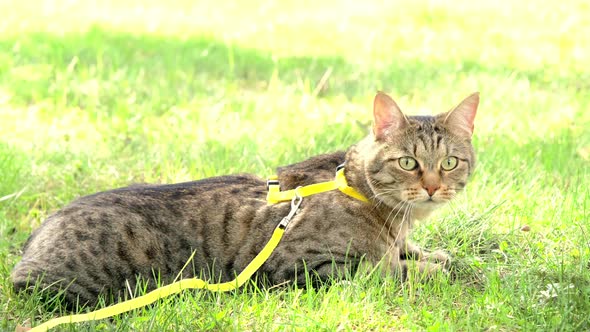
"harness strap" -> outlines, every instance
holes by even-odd
[[[292,200],[295,196],[305,197],[321,193],[338,189],[343,193],[356,199],[365,202],[369,201],[365,196],[352,187],[348,185],[347,181],[344,175],[344,167],[339,167],[336,173],[335,179],[332,181],[322,182],[305,186],[299,187],[296,189],[280,191],[280,186],[276,176],[271,177],[267,182],[268,189],[267,200],[268,204],[271,205],[281,202]]]

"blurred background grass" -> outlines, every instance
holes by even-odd
[[[3,279],[18,258],[18,249],[28,234],[50,213],[78,196],[135,182],[177,182],[230,173],[249,172],[265,176],[277,166],[302,160],[315,154],[344,149],[366,135],[370,123],[372,99],[377,89],[390,93],[408,114],[431,114],[446,111],[473,91],[481,91],[482,101],[476,121],[475,143],[480,165],[465,195],[418,230],[416,237],[425,244],[446,248],[489,277],[490,296],[499,302],[502,287],[515,297],[534,298],[547,283],[586,279],[590,245],[587,234],[590,204],[590,116],[588,110],[590,99],[590,4],[586,1],[364,1],[78,1],[73,0],[35,1],[0,0],[0,213],[0,251]],[[590,290],[582,287],[574,300],[562,302],[560,317],[588,324],[583,315]],[[536,323],[555,318],[548,308],[530,319]],[[526,310],[508,310],[525,320],[531,306]],[[483,297],[475,297],[474,302],[487,311]],[[531,286],[514,290],[523,279]],[[496,254],[484,258],[482,248]],[[416,314],[417,321],[430,319],[422,314]],[[7,304],[12,295],[2,295],[2,301]],[[509,323],[490,313],[501,325]],[[492,265],[505,256],[505,265]],[[517,231],[526,224],[532,232]],[[492,242],[479,241],[492,235]]]

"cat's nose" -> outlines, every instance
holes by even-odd
[[[423,187],[427,192],[430,197],[432,197],[436,191],[440,188],[440,186],[436,184],[431,184],[427,185],[423,185]]]

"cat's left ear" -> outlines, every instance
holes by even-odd
[[[466,98],[457,106],[446,114],[444,118],[444,124],[457,133],[461,133],[470,137],[472,136],[474,129],[474,122],[479,102],[479,92],[475,92]]]
[[[386,134],[403,128],[407,124],[407,120],[393,99],[388,95],[379,91],[374,100],[374,108],[373,112],[374,117],[373,128],[373,133],[376,140],[382,140],[386,135]]]

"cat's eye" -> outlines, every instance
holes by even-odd
[[[408,157],[403,157],[399,159],[399,164],[401,168],[407,171],[409,171],[413,170],[417,167],[418,163],[417,162],[414,158]]]
[[[445,158],[442,162],[441,165],[441,166],[443,170],[448,171],[452,170],[457,167],[458,163],[458,159],[455,157],[451,157],[453,156]]]

